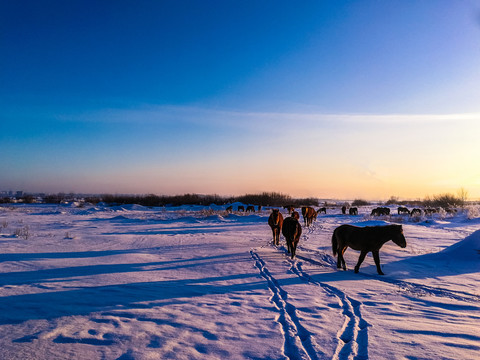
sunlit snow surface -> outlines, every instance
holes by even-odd
[[[369,216],[371,207],[360,208],[358,216],[341,215],[339,209],[328,208],[310,228],[304,228],[295,261],[287,256],[283,236],[279,248],[271,245],[271,231],[267,224],[269,209],[253,214],[236,213],[228,214],[219,206],[205,207],[147,208],[135,205],[115,207],[70,204],[66,205],[3,205],[0,209],[0,359],[364,359],[476,359],[480,351],[480,219],[461,212],[455,215],[412,218],[397,215],[375,218]],[[408,246],[404,250],[389,241],[380,252],[384,276],[378,275],[370,253],[357,274],[352,271],[360,253],[350,249],[345,254],[348,271],[337,270],[331,250],[331,236],[334,228],[345,223],[366,226],[402,223]]]

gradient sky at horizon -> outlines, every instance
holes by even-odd
[[[155,1],[18,1],[0,1],[0,190],[21,190],[33,192],[137,193],[173,194],[196,193],[231,195],[265,191],[277,191],[299,197],[387,199],[391,196],[412,199],[448,192],[455,193],[462,187],[472,200],[480,198],[480,144],[480,3],[472,0],[376,1]]]

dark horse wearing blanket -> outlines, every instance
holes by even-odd
[[[275,245],[279,245],[279,239],[280,233],[283,225],[284,219],[283,221],[283,216],[279,211],[279,209],[273,209],[272,212],[269,217],[268,222],[268,223],[272,230],[273,236],[273,241]]]
[[[406,248],[406,241],[403,233],[403,229],[401,225],[374,226],[366,227],[360,227],[349,225],[341,225],[334,230],[332,237],[332,251],[335,256],[338,252],[337,264],[337,268],[343,267],[346,271],[346,264],[343,256],[347,248],[350,247],[355,250],[361,251],[358,261],[355,267],[355,273],[358,273],[360,266],[368,252],[372,252],[377,269],[378,274],[383,275],[380,265],[379,251],[383,244],[390,240],[402,248]]]
[[[299,216],[298,212],[294,211],[290,217],[285,218],[282,229],[282,233],[286,239],[287,246],[287,250],[291,255],[292,260],[295,256],[297,247],[302,231],[301,225],[298,220]]]

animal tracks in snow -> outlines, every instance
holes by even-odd
[[[319,359],[323,358],[324,353],[319,347],[311,333],[302,326],[300,319],[297,314],[297,309],[289,301],[287,292],[283,289],[279,283],[271,274],[263,260],[255,251],[251,250],[250,253],[261,275],[267,282],[269,289],[272,294],[270,300],[275,306],[279,313],[277,320],[281,327],[284,338],[284,344],[283,351],[285,356],[291,360],[298,359]]]
[[[290,267],[289,272],[294,274],[305,283],[320,287],[328,296],[337,299],[339,305],[340,315],[344,317],[344,321],[337,333],[336,347],[331,358],[338,360],[355,360],[368,359],[368,324],[363,318],[361,312],[362,303],[353,299],[340,289],[314,279],[303,269],[301,261],[288,259],[287,263]],[[270,299],[280,314],[276,320],[281,326],[285,341],[283,352],[290,359],[327,359],[326,350],[321,348],[315,340],[315,335],[307,330],[302,324],[303,319],[297,315],[297,309],[293,306],[288,293],[268,269],[265,262],[256,251],[251,249],[250,253],[261,275],[267,282],[269,289],[272,294]],[[332,261],[328,257],[322,258],[318,261],[311,261],[312,264],[328,267],[332,267]]]
[[[317,281],[312,278],[302,269],[301,262],[293,261],[291,267],[291,271],[308,283],[320,286],[329,294],[337,298],[342,309],[342,313],[345,317],[344,323],[341,329],[337,332],[338,344],[333,359],[343,360],[350,359],[368,359],[368,323],[362,317],[360,308],[361,303],[351,298],[344,292],[337,288],[327,284]]]

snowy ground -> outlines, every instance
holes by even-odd
[[[267,224],[268,210],[252,215],[224,213],[221,208],[184,207],[151,209],[138,206],[113,207],[32,205],[8,205],[0,208],[0,359],[368,359],[478,359],[480,352],[480,219],[463,213],[412,220],[405,216],[370,218],[370,208],[360,208],[360,216],[341,215],[339,209],[329,209],[309,229],[305,227],[294,262],[286,256],[283,237],[279,249],[270,245],[271,233]],[[359,253],[350,249],[345,253],[349,271],[337,271],[331,251],[331,233],[339,224],[380,225],[388,222],[403,223],[408,246],[404,250],[389,241],[380,252],[384,276],[377,275],[372,256],[368,255],[358,274],[352,272]]]

